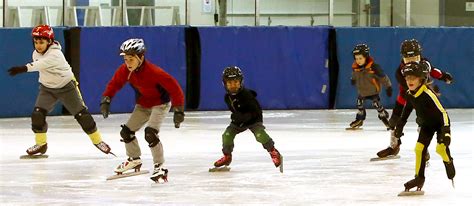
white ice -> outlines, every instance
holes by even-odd
[[[474,109],[448,109],[452,125],[452,143],[450,147],[456,168],[455,189],[447,178],[441,158],[435,151],[436,140],[432,141],[429,150],[431,154],[430,166],[426,168],[425,196],[397,197],[405,182],[413,178],[415,170],[414,151],[417,135],[414,113],[406,127],[401,152],[401,159],[376,162],[369,162],[370,158],[375,157],[377,152],[389,145],[389,135],[373,110],[369,110],[362,131],[347,131],[343,129],[354,119],[356,110],[298,110],[264,111],[264,123],[269,134],[284,157],[284,174],[280,173],[273,165],[269,155],[255,139],[249,130],[236,136],[230,173],[209,173],[208,169],[221,155],[221,135],[229,122],[229,112],[221,111],[199,112],[187,112],[185,121],[180,129],[173,128],[171,112],[160,131],[160,138],[164,146],[166,161],[165,165],[169,170],[169,182],[165,184],[154,184],[149,178],[149,174],[110,181],[106,181],[107,176],[113,175],[113,169],[126,158],[124,145],[119,140],[120,125],[126,121],[130,114],[115,114],[104,120],[100,115],[93,115],[105,140],[119,157],[106,156],[95,148],[72,116],[48,117],[48,159],[20,160],[19,156],[25,154],[25,150],[35,142],[28,118],[16,118],[0,119],[0,205],[120,205],[150,205],[163,204],[184,205],[233,204],[280,205],[461,205],[472,204],[473,160]],[[141,129],[137,134],[142,149],[143,169],[152,170],[152,162],[150,153]]]

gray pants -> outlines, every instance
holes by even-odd
[[[134,109],[126,125],[131,131],[135,132],[142,128],[147,122],[147,127],[150,127],[159,131],[162,123],[164,119],[169,112],[171,105],[169,102],[164,104],[158,105],[151,108],[145,108],[137,104]],[[160,140],[158,144],[150,148],[152,155],[154,164],[160,164],[164,163],[163,147]],[[134,140],[130,142],[125,144],[126,152],[128,156],[133,158],[141,156],[141,151],[136,137]]]
[[[86,108],[86,107],[75,81],[71,81],[62,88],[48,88],[40,84],[39,88],[39,92],[36,100],[35,107],[39,107],[46,110],[46,111],[51,112],[54,107],[59,100],[73,116],[81,111]]]

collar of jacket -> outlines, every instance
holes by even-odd
[[[360,66],[354,61],[352,65],[352,67],[354,71],[361,71],[363,68],[368,69],[370,70],[372,66],[374,63],[374,62],[373,58],[369,56],[366,60],[366,64],[365,64],[361,66]]]
[[[422,94],[427,88],[425,84],[421,85],[416,91],[417,92],[413,91],[413,92],[409,90],[407,90],[407,93],[415,97],[416,98]]]

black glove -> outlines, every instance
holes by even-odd
[[[179,128],[181,123],[184,121],[184,115],[185,117],[184,110],[184,106],[176,106],[178,107],[173,107],[174,112],[173,121],[175,125],[175,128]]]
[[[447,72],[446,72],[442,75],[441,79],[447,83],[447,84],[451,84],[453,82],[453,78],[451,74]]]
[[[18,74],[23,73],[28,71],[26,66],[13,66],[15,67],[11,67],[8,71],[10,76],[14,76]]]
[[[444,143],[445,146],[449,146],[451,141],[450,131],[450,127],[448,126],[444,126],[441,128],[441,132],[438,135],[438,142],[439,144]]]
[[[394,136],[397,138],[399,138],[403,136],[404,135],[403,133],[403,129],[406,123],[406,121],[400,120],[397,123],[397,124],[394,131]]]
[[[391,97],[393,92],[392,87],[387,87],[386,89],[386,93],[388,97]]]
[[[106,119],[110,113],[110,108],[111,98],[107,96],[103,96],[101,100],[100,106],[101,112],[103,116],[104,119]]]
[[[351,85],[355,85],[356,84],[356,80],[355,80],[351,78]]]

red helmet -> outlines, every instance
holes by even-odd
[[[49,39],[54,40],[54,33],[52,27],[51,27],[48,25],[37,25],[32,31],[32,37],[40,37]]]

